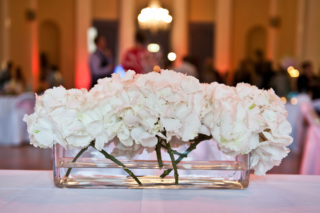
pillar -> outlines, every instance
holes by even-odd
[[[34,18],[30,20],[28,20],[28,35],[29,33],[28,42],[28,51],[27,49],[28,64],[27,71],[29,76],[32,76],[31,81],[30,83],[29,81],[30,87],[34,90],[32,91],[37,91],[38,89],[39,77],[39,60],[38,39],[38,23],[36,15],[37,15],[37,0],[29,0],[29,10],[35,14]]]
[[[273,66],[276,66],[277,63],[276,58],[277,60],[277,43],[278,29],[274,26],[269,25],[268,30],[268,36],[267,55],[267,59],[271,61],[276,64],[273,64]],[[278,0],[270,0],[269,3],[269,19],[276,18],[278,17]]]
[[[215,55],[214,53],[215,68],[220,71],[218,72],[224,73],[229,70],[230,70],[231,66],[231,44],[232,34],[231,36],[232,30],[232,18],[233,0],[217,0],[216,5],[217,5],[216,20],[216,31],[215,29],[216,34],[214,44],[214,49]]]
[[[173,10],[172,14],[173,16],[171,41],[171,45],[173,52],[175,52],[177,56],[177,58],[175,62],[175,66],[179,66],[182,62],[183,57],[188,54],[188,1],[184,0],[176,0],[174,1],[173,2]]]
[[[89,68],[88,59],[89,61],[89,56],[87,40],[87,32],[91,25],[91,0],[83,0],[75,2],[75,82],[76,88],[89,88],[91,82],[91,78]]]
[[[320,14],[318,10],[320,7],[320,1],[316,0],[309,0],[308,2],[307,0],[306,11],[306,23],[304,45],[305,50],[304,51],[304,55],[303,60],[309,60],[313,63],[314,67],[314,71],[318,73],[319,75],[320,59],[320,39],[319,41],[320,33]]]
[[[298,0],[297,16],[297,20],[296,39],[296,43],[295,52],[298,62],[300,62],[304,59],[305,49],[305,35],[306,25],[305,21],[306,17],[306,1],[304,0]]]
[[[120,15],[119,19],[120,23],[119,28],[119,44],[118,61],[121,63],[122,58],[125,53],[128,49],[133,47],[135,43],[134,39],[135,31],[135,25],[137,18],[135,15],[135,0],[121,0],[120,5]]]
[[[0,34],[1,32],[0,39],[1,37],[0,44],[1,48],[0,49],[0,64],[3,62],[8,61],[10,58],[10,50],[9,46],[10,42],[10,28],[11,22],[9,12],[9,0],[0,0],[0,7],[1,13],[0,21],[1,19],[0,28]]]

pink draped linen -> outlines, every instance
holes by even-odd
[[[300,95],[296,96],[297,100],[297,104],[295,105],[290,104],[292,103],[287,103],[286,102],[285,107],[288,112],[288,118],[287,118],[292,127],[292,131],[291,135],[294,139],[292,144],[289,147],[292,153],[301,154],[303,149],[306,133],[307,129],[304,123],[304,115],[302,111],[301,106],[305,103],[311,103],[311,101],[310,97],[306,94],[298,94]]]
[[[304,116],[304,117],[308,123],[308,128],[306,137],[304,150],[300,170],[300,174],[311,175],[320,175],[320,123],[320,119],[319,117],[314,110],[312,105],[308,103],[304,103],[306,104],[303,104],[301,109],[302,109]]]

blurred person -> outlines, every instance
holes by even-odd
[[[103,36],[99,35],[94,39],[94,42],[96,46],[96,51],[91,54],[89,63],[90,67],[91,77],[91,87],[92,87],[96,84],[97,84],[98,79],[107,77],[111,77],[111,75],[113,72],[113,60],[112,55],[109,49],[107,49],[107,42],[106,40]]]
[[[247,83],[253,85],[255,85],[256,81],[256,75],[253,69],[251,61],[247,59],[240,62],[239,68],[236,70],[234,78],[234,86],[235,86],[239,83]]]
[[[49,71],[48,78],[48,82],[49,88],[61,86],[59,85],[63,85],[64,80],[60,71],[59,71],[58,67],[53,65]]]
[[[266,60],[264,56],[264,54],[262,50],[259,49],[255,51],[256,59],[255,65],[254,65],[256,76],[256,82],[255,82],[259,89],[267,89],[269,88],[270,80],[272,77],[274,73],[272,69],[272,64],[271,62]]]
[[[320,99],[320,79],[318,78],[317,84],[312,87],[312,98],[313,100]]]
[[[173,70],[174,68],[174,66],[173,61],[171,61],[167,59],[165,62],[164,68],[169,70]]]
[[[0,91],[3,91],[4,87],[5,84],[11,80],[12,75],[13,63],[10,61],[6,62],[4,62],[2,66],[2,68],[0,74]]]
[[[201,78],[201,82],[204,83],[209,83],[209,84],[213,82],[222,83],[223,83],[223,81],[219,73],[213,66],[213,62],[212,58],[206,58],[205,61],[204,71],[202,73]]]
[[[45,82],[49,73],[50,66],[49,65],[49,61],[46,53],[45,52],[41,52],[40,55],[40,62],[39,60],[40,69],[39,78],[40,82]]]
[[[199,77],[198,72],[194,63],[194,61],[192,57],[190,56],[185,56],[182,63],[179,67],[174,69],[175,71],[180,72],[184,74],[186,74],[194,77],[197,78]]]
[[[275,92],[279,97],[287,97],[290,91],[291,81],[290,77],[286,69],[288,68],[280,65],[279,71],[274,74],[270,81],[269,85]]]
[[[6,94],[11,94],[16,95],[20,94],[24,92],[26,87],[26,82],[23,75],[22,71],[20,67],[17,67],[14,73],[12,73],[12,77],[11,77],[10,81],[6,82],[4,86],[4,90]]]
[[[320,98],[320,84],[320,80],[314,74],[313,70],[313,66],[311,62],[309,61],[305,61],[304,63],[303,61],[301,68],[302,68],[301,73],[298,78],[297,81],[297,86],[299,93],[305,93],[309,94],[312,98],[312,99],[316,99]]]
[[[157,61],[155,55],[150,53],[147,49],[146,46],[146,36],[144,32],[142,31],[137,31],[135,35],[135,46],[128,50],[123,57],[122,63],[122,67],[127,71],[128,70],[133,70],[138,74],[144,74],[149,72],[152,71],[154,66],[157,65]]]

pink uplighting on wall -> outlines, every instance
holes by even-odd
[[[32,86],[34,91],[37,91],[38,89],[38,85],[39,67],[39,62],[38,37],[38,33],[37,24],[35,23],[31,23],[31,63],[32,81]]]
[[[76,88],[84,88],[89,89],[89,86],[91,82],[91,79],[89,69],[87,54],[86,51],[88,50],[85,50],[85,57],[78,58],[77,62],[76,63],[76,77],[75,82]],[[79,57],[81,54],[82,53],[78,53]]]

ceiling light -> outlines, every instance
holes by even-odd
[[[168,55],[168,60],[173,61],[177,60],[176,59],[176,54],[174,52],[170,52]]]
[[[153,52],[154,53],[159,52],[160,48],[161,47],[157,44],[155,43],[150,43],[147,47],[147,48],[149,52]]]
[[[153,0],[149,2],[149,7],[142,9],[140,14],[138,16],[139,25],[141,29],[148,29],[152,31],[153,32],[163,29],[163,30],[167,29],[169,25],[172,21],[172,16],[170,15],[168,10],[160,7],[160,3],[156,0]]]

